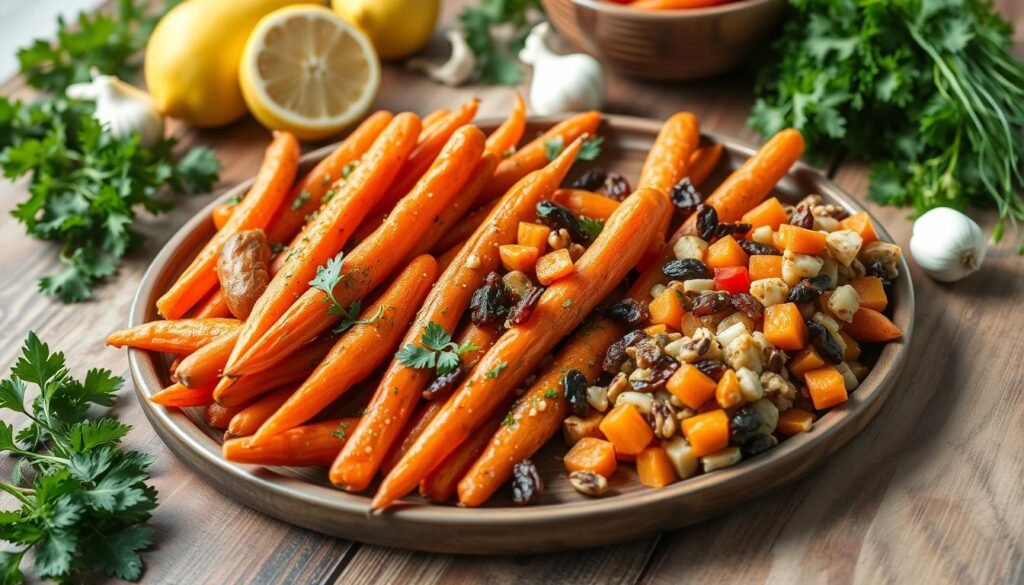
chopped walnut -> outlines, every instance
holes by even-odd
[[[756,373],[760,373],[763,369],[762,358],[762,350],[751,335],[746,333],[743,333],[734,339],[725,347],[724,354],[724,360],[731,367],[735,369],[745,368],[751,370]]]
[[[773,372],[763,372],[760,378],[765,398],[769,399],[781,413],[791,409],[796,398],[797,394],[796,387],[790,382],[777,373]]]

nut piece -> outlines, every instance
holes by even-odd
[[[269,265],[271,250],[267,239],[262,229],[240,231],[226,240],[221,248],[217,263],[217,272],[224,298],[230,312],[242,321],[248,317],[258,299],[262,295],[270,281]]]
[[[860,305],[859,295],[852,285],[847,284],[836,288],[832,295],[829,297],[828,304],[829,309],[835,317],[843,321],[851,322]]]
[[[783,280],[791,287],[798,283],[802,278],[810,278],[818,275],[823,265],[823,260],[819,257],[795,253],[787,249],[783,254],[782,271]]]
[[[746,368],[737,368],[736,374],[739,384],[740,392],[743,398],[747,402],[754,402],[760,400],[763,395],[763,388],[760,380],[756,372]]]
[[[855,389],[859,386],[859,380],[847,363],[841,363],[835,366],[837,371],[843,376],[845,388],[849,392]]]
[[[608,393],[608,388],[600,386],[591,386],[587,388],[586,395],[586,401],[591,407],[600,412],[605,412],[608,408],[609,404]]]
[[[863,247],[858,259],[865,265],[870,265],[875,262],[880,262],[885,269],[891,280],[898,277],[898,265],[901,252],[899,246],[885,242],[879,241],[875,241]]]
[[[774,277],[752,281],[750,288],[750,294],[756,298],[766,307],[775,305],[785,303],[789,295],[790,291],[789,287],[783,279]]]
[[[702,239],[696,236],[681,236],[673,245],[673,253],[676,259],[680,259],[690,258],[702,261],[709,244]]]
[[[684,292],[694,292],[698,293],[708,291],[713,291],[715,288],[715,283],[713,279],[691,279],[684,282],[683,285]]]
[[[625,373],[618,373],[612,380],[608,387],[607,394],[607,398],[610,403],[614,404],[620,394],[631,389],[631,386]]]
[[[574,489],[580,493],[592,497],[600,497],[606,493],[608,486],[607,479],[602,475],[589,471],[575,471],[569,474],[569,480]]]
[[[627,391],[618,395],[615,401],[616,407],[626,404],[633,405],[641,414],[650,415],[655,400],[651,394],[634,391]]]
[[[849,267],[860,251],[863,243],[863,240],[860,234],[853,230],[848,229],[844,229],[830,233],[826,238],[826,246],[833,258],[843,265]]]
[[[681,479],[686,479],[696,474],[699,466],[699,460],[694,454],[692,447],[683,437],[676,437],[664,443],[664,448],[676,472],[677,476]]]
[[[676,420],[672,409],[667,402],[660,399],[653,400],[649,417],[649,422],[653,430],[656,437],[660,439],[668,439],[675,435],[677,428]]]
[[[814,215],[813,220],[813,229],[820,231],[833,232],[840,228],[839,221],[829,216],[824,216]]]
[[[774,372],[763,372],[760,377],[765,397],[775,405],[779,412],[784,412],[788,410],[792,407],[797,394],[795,386],[781,375]]]
[[[750,334],[744,332],[731,341],[724,351],[724,360],[728,365],[737,370],[743,367],[756,373],[760,373],[763,368],[762,358],[763,354],[761,348]]]
[[[739,462],[742,458],[740,447],[728,447],[719,451],[705,456],[700,459],[705,473],[715,470],[731,466]]]
[[[554,250],[562,249],[568,247],[571,241],[569,233],[564,227],[559,229],[550,231],[548,238],[548,244],[551,249]]]

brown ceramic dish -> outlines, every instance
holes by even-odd
[[[740,0],[714,7],[664,11],[640,10],[602,0],[542,0],[543,5],[554,26],[578,48],[593,55],[622,75],[658,80],[681,80],[703,78],[723,73],[743,63],[759,50],[765,48],[785,14],[787,0]]]
[[[368,515],[369,496],[332,489],[323,469],[263,468],[228,463],[221,458],[218,434],[205,426],[200,409],[166,409],[152,404],[147,398],[168,384],[166,356],[135,350],[129,352],[130,368],[139,400],[156,431],[177,456],[220,491],[256,509],[287,522],[332,535],[377,544],[436,552],[484,554],[537,552],[595,546],[689,525],[792,481],[823,462],[868,425],[889,395],[905,361],[913,327],[914,297],[908,269],[901,260],[901,274],[891,294],[892,320],[906,332],[904,338],[875,351],[873,369],[846,404],[831,410],[816,422],[812,431],[791,438],[767,452],[733,466],[655,490],[640,486],[632,469],[625,465],[611,480],[611,492],[602,499],[587,499],[570,488],[559,457],[566,451],[560,438],[553,439],[534,459],[548,485],[540,505],[514,508],[507,490],[499,492],[485,508],[467,509],[426,503],[417,496],[381,515]],[[210,217],[211,203],[167,243],[143,277],[130,312],[130,326],[156,319],[155,300],[215,230]],[[607,116],[599,133],[605,138],[602,156],[595,164],[618,170],[634,180],[660,125],[659,121]],[[807,193],[816,193],[854,213],[862,209],[855,200],[806,164],[798,163],[776,189],[780,197],[793,203]],[[754,151],[723,137],[707,134],[704,139],[725,144],[728,152],[707,186],[713,186]],[[526,136],[534,136],[560,119],[531,119]],[[303,169],[308,169],[333,148],[328,146],[303,157]],[[248,181],[222,195],[221,201],[247,190]],[[874,222],[881,239],[891,239],[878,222]],[[485,131],[497,123],[481,123]]]

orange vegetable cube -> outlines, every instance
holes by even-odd
[[[651,441],[654,437],[653,431],[644,418],[636,408],[628,404],[623,404],[616,407],[606,414],[599,427],[601,431],[614,446],[617,451],[629,455],[639,454]]]
[[[789,223],[789,218],[785,210],[779,200],[775,197],[771,197],[760,204],[743,215],[741,219],[741,223],[750,223],[753,229],[762,226],[770,226],[773,230],[777,230],[781,224]]]
[[[636,456],[636,464],[639,480],[643,485],[654,488],[661,488],[674,482],[677,478],[674,468],[665,450],[657,445],[645,449]]]
[[[710,399],[715,398],[716,386],[715,381],[709,377],[692,364],[684,364],[672,374],[666,384],[667,390],[677,397],[683,404],[692,409],[697,409]]]
[[[883,342],[897,339],[902,336],[902,331],[885,316],[879,312],[862,306],[854,315],[852,321],[843,325],[842,329],[857,341],[870,342]]]
[[[617,461],[635,463],[636,459],[636,454],[629,454],[623,453],[617,450],[616,449],[615,454]]]
[[[743,250],[732,236],[726,236],[709,245],[705,255],[705,263],[708,268],[746,267],[748,263],[748,255]]]
[[[860,306],[880,312],[884,311],[887,306],[887,296],[882,283],[881,279],[875,276],[867,276],[853,279],[849,282],[858,293],[860,300]]]
[[[499,254],[504,268],[509,271],[516,270],[532,273],[537,262],[539,251],[537,247],[512,244],[499,246]]]
[[[821,254],[826,249],[826,234],[818,231],[806,229],[801,227],[788,224],[784,224],[779,227],[778,236],[781,247],[800,254],[815,255]]]
[[[852,215],[840,221],[841,228],[846,229],[850,229],[859,233],[862,238],[864,246],[878,239],[870,219],[867,213],[863,211]]]
[[[563,460],[568,472],[581,471],[590,471],[609,478],[617,469],[617,463],[614,446],[608,441],[589,437],[582,439],[573,446],[565,456]]]
[[[848,397],[843,375],[834,367],[830,366],[805,372],[804,380],[813,403],[815,409],[822,410],[845,402]]]
[[[689,442],[696,457],[701,457],[715,452],[727,447],[729,442],[729,417],[722,408],[685,419],[682,423],[684,435]]]
[[[765,308],[764,314],[763,331],[766,337],[778,348],[793,351],[800,350],[806,345],[807,333],[802,315],[795,303],[783,303]]]
[[[805,410],[797,408],[793,408],[779,414],[776,428],[779,433],[786,436],[791,436],[803,432],[809,432],[812,427],[815,415]]]
[[[542,252],[546,249],[548,237],[550,233],[550,228],[544,225],[530,222],[520,222],[518,226],[517,244],[525,246],[531,246],[538,249],[538,252]]]
[[[843,361],[848,362],[857,360],[861,354],[861,349],[858,342],[851,337],[844,331],[840,331],[839,334],[845,344],[845,348],[844,352]]]
[[[555,250],[539,258],[536,262],[536,275],[538,280],[541,284],[546,286],[570,274],[574,271],[574,265],[568,249],[564,249]]]
[[[715,398],[718,405],[722,408],[731,408],[737,406],[743,402],[737,375],[733,369],[727,369],[717,384],[715,392]]]
[[[751,281],[769,278],[782,278],[782,256],[778,255],[753,255],[749,257],[748,272]]]
[[[644,329],[647,334],[652,337],[662,333],[666,333],[668,330],[667,326],[663,324],[654,324],[656,325],[651,325],[645,328]]]
[[[603,414],[595,410],[582,419],[574,415],[567,417],[563,422],[563,437],[567,445],[572,446],[585,437],[591,437],[600,439],[604,438],[599,429],[599,425],[603,419]]]
[[[685,305],[683,297],[675,290],[671,289],[667,289],[653,299],[649,306],[650,315],[650,322],[656,324],[662,324],[674,330],[680,328],[683,316],[685,312]]]
[[[811,345],[803,349],[790,359],[787,366],[791,373],[798,378],[802,378],[806,372],[823,367],[827,364],[817,351]]]

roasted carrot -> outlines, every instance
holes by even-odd
[[[324,421],[291,429],[263,443],[256,444],[251,437],[236,438],[225,441],[222,448],[222,454],[226,460],[238,463],[274,466],[328,466],[346,442],[346,430],[357,423],[358,418],[344,418]]]
[[[439,271],[441,272],[445,271],[461,250],[466,242],[465,240],[457,243],[438,257],[438,261]]]
[[[609,219],[601,233],[577,262],[575,271],[546,289],[529,319],[506,332],[495,344],[448,402],[442,411],[385,479],[371,504],[372,509],[382,509],[413,489],[431,470],[495,412],[515,388],[523,382],[558,341],[581,322],[584,316],[589,313],[634,266],[657,233],[658,226],[648,219],[666,213],[670,204],[667,197],[657,190],[641,189],[626,199]]]
[[[885,342],[900,338],[903,334],[902,330],[884,315],[877,311],[862,306],[854,315],[852,321],[843,325],[843,330],[855,340],[869,342]]]
[[[527,176],[507,194],[456,255],[429,296],[402,344],[418,344],[429,323],[433,322],[452,332],[468,306],[472,294],[483,283],[485,276],[499,265],[498,246],[515,240],[519,221],[532,217],[538,202],[553,193],[567,173],[582,145],[582,140],[576,140],[546,167]],[[432,376],[430,371],[406,367],[397,360],[393,360],[378,387],[366,415],[353,433],[353,439],[332,467],[330,477],[334,484],[351,491],[361,491],[369,484],[405,423],[413,411],[422,391]]]
[[[232,438],[253,435],[265,421],[284,404],[296,388],[288,386],[267,394],[241,409],[231,418],[225,432],[225,438]],[[222,407],[226,408],[238,408],[236,407]]]
[[[679,112],[670,117],[662,126],[644,162],[637,185],[637,189],[648,188],[656,189],[667,197],[677,182],[688,175],[688,164],[699,143],[700,136],[699,123],[695,115],[688,112]],[[660,236],[653,239],[647,255],[648,260],[656,257],[660,252],[673,216],[674,207],[670,206],[664,216],[658,218]]]
[[[458,484],[459,504],[472,507],[483,505],[512,475],[514,464],[533,455],[558,431],[569,410],[564,392],[563,379],[566,371],[577,368],[589,382],[594,382],[602,372],[600,361],[593,358],[604,354],[609,346],[626,332],[623,327],[607,319],[601,319],[596,322],[584,325],[566,344],[553,362],[546,367],[512,410],[508,418],[515,423],[499,428],[483,452]],[[536,408],[541,403],[545,404],[545,408]]]
[[[424,128],[428,128],[438,122],[451,112],[445,108],[439,108],[423,116],[422,123]]]
[[[229,427],[231,419],[241,410],[241,407],[229,407],[214,403],[207,407],[204,417],[207,424],[214,429],[225,430]]]
[[[199,305],[195,308],[195,318],[223,318],[232,316],[226,302],[226,299],[218,287]]]
[[[285,198],[295,178],[300,152],[298,141],[292,134],[285,132],[275,132],[273,141],[267,149],[263,163],[248,194],[235,208],[225,226],[215,234],[189,266],[171,287],[156,303],[160,313],[168,319],[179,319],[217,285],[217,275],[215,269],[219,251],[224,242],[234,234],[244,230],[265,228]]]
[[[713,172],[721,160],[725,147],[721,144],[713,144],[708,146],[699,148],[691,155],[688,165],[688,175],[692,185],[698,188],[702,185]]]
[[[420,129],[419,119],[412,114],[402,113],[395,117],[364,156],[362,162],[344,183],[337,195],[324,205],[315,219],[305,227],[284,261],[248,318],[225,371],[230,373],[239,360],[279,319],[301,294],[307,291],[317,269],[337,254],[374,203],[392,182],[412,148]]]
[[[189,388],[196,388],[208,385],[215,385],[223,373],[223,368],[238,338],[240,328],[225,334],[200,348],[183,359],[175,371],[178,382]]]
[[[513,108],[505,122],[495,129],[488,138],[486,144],[486,151],[495,156],[498,161],[503,160],[516,146],[524,133],[526,124],[526,106],[518,91],[515,95],[515,102]]]
[[[215,227],[218,230],[222,229],[230,218],[234,210],[234,205],[227,203],[216,205],[210,214]]]
[[[192,389],[176,383],[164,389],[150,397],[151,402],[167,407],[177,407],[181,408],[186,407],[206,406],[213,403],[213,385]]]
[[[310,376],[292,395],[260,428],[254,436],[254,444],[262,443],[274,436],[307,422],[337,398],[371,373],[395,350],[402,335],[436,278],[436,261],[430,255],[423,255],[413,260],[376,302],[367,307],[359,317],[359,321],[342,335],[325,359]]]
[[[462,243],[474,233],[493,210],[499,201],[495,200],[484,204],[471,210],[452,226],[438,241],[432,249],[432,253],[443,254],[457,244]]]
[[[422,237],[410,255],[412,257],[429,252],[439,240],[445,236],[455,223],[459,221],[472,206],[492,176],[498,162],[497,158],[488,153],[484,155],[474,168],[472,175],[456,197],[434,220],[426,234]]]
[[[605,220],[611,215],[618,206],[619,202],[607,196],[589,191],[576,189],[560,189],[554,194],[553,201],[566,207],[576,215]]]
[[[140,349],[177,354],[187,354],[195,351],[224,334],[240,330],[241,322],[232,318],[196,318],[170,321],[166,320],[149,322],[128,329],[116,331],[106,338],[106,344],[118,348],[126,346]]]
[[[482,156],[485,137],[475,126],[464,126],[455,133],[432,167],[410,193],[399,202],[385,223],[347,255],[342,266],[342,279],[333,292],[338,303],[344,308],[361,299],[404,264],[407,255],[430,227],[430,219],[437,216],[454,198],[469,179],[475,163]],[[326,293],[318,289],[308,289],[272,326],[227,368],[228,375],[238,376],[262,371],[285,359],[301,345],[338,321],[338,316],[330,313],[331,304]]]
[[[487,446],[495,432],[504,427],[502,423],[503,417],[500,412],[490,419],[468,439],[453,451],[420,482],[419,490],[421,494],[435,502],[443,502],[448,500],[456,493],[459,482]]]
[[[548,162],[546,151],[546,142],[560,139],[566,146],[581,136],[595,134],[601,119],[600,112],[590,111],[575,116],[554,126],[507,158],[501,161],[492,180],[484,192],[482,201],[489,201],[504,195],[512,186],[529,173],[544,167]]]
[[[269,391],[284,385],[304,381],[313,372],[334,345],[335,339],[333,335],[327,335],[308,344],[294,354],[286,362],[259,375],[239,378],[229,385],[218,386],[213,398],[223,405],[234,405],[243,404]]]

